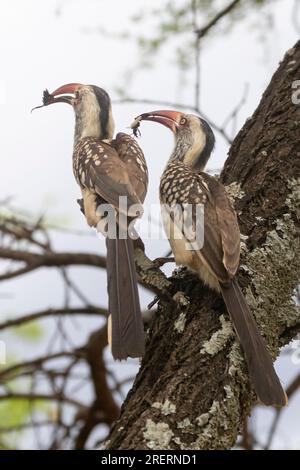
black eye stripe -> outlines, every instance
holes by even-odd
[[[105,139],[109,137],[108,132],[109,115],[110,103],[110,98],[106,91],[105,90],[101,88],[96,86],[92,86],[93,89],[99,104],[100,110],[100,123],[103,134],[103,138]]]

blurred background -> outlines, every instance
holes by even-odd
[[[0,448],[36,449],[94,448],[102,444],[139,367],[138,360],[114,363],[102,337],[107,304],[106,274],[100,263],[105,253],[105,243],[93,230],[88,228],[76,202],[80,194],[72,172],[72,152],[74,119],[71,107],[55,106],[30,113],[31,108],[40,104],[43,90],[51,90],[70,82],[94,84],[105,88],[112,98],[116,130],[128,132],[133,118],[143,112],[169,107],[199,113],[211,123],[216,133],[216,147],[207,170],[216,175],[223,166],[231,141],[255,108],[285,52],[294,45],[300,34],[300,0],[211,0],[145,0],[141,3],[137,0],[43,0],[1,0],[0,33],[1,74],[0,79],[1,158],[0,223]],[[300,343],[295,342],[282,352],[275,365],[284,385],[295,384],[289,407],[280,413],[260,407],[255,407],[238,445],[244,448],[296,449],[300,447],[299,406]],[[164,128],[146,123],[142,126],[140,141],[149,165],[150,185],[145,205],[147,212],[152,204],[158,204],[158,181],[173,144],[172,134]],[[91,413],[98,405],[92,365],[87,352],[94,332],[100,332],[99,353],[105,386],[112,413],[98,409],[91,420]],[[148,239],[145,220],[139,226],[150,259],[166,255],[168,248],[167,240]],[[74,255],[94,254],[93,264],[87,260],[78,267]],[[143,310],[153,298],[153,293],[140,289]],[[67,266],[62,267],[57,256],[61,251],[69,256]],[[150,223],[155,226],[160,224],[158,208]],[[214,24],[210,24],[219,12],[224,13]]]

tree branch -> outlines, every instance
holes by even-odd
[[[31,360],[18,363],[4,369],[0,371],[0,383],[4,383],[4,378],[6,381],[8,376],[10,377],[13,373],[18,372],[20,376],[20,371],[35,368],[42,366],[46,362],[58,359],[67,357],[74,358],[74,357],[79,358],[83,356],[83,350],[79,349],[71,352],[67,351],[63,351],[47,355]]]
[[[55,421],[45,420],[46,421],[32,422],[19,424],[10,426],[6,426],[0,427],[0,434],[3,433],[19,432],[20,431],[32,428],[37,428],[47,426],[52,426],[56,424]]]
[[[223,300],[203,285],[196,276],[183,269],[175,272],[167,288],[170,297],[176,299],[176,304],[160,297],[157,314],[153,319],[147,339],[146,353],[132,389],[123,405],[121,415],[113,427],[106,448],[115,450],[134,449],[229,449],[234,445],[238,434],[256,399],[248,375],[244,358],[231,326]],[[241,262],[238,278],[247,300],[274,359],[279,354],[280,348],[300,331],[300,311],[291,301],[293,290],[299,281],[300,259],[297,255],[300,249],[300,168],[299,135],[300,107],[293,104],[291,99],[292,82],[300,77],[300,42],[298,42],[281,63],[252,118],[248,119],[234,141],[220,177],[236,207],[243,236]]]
[[[4,395],[0,395],[0,401],[7,400],[23,400],[34,401],[38,400],[53,401],[63,402],[81,409],[83,409],[87,407],[82,403],[77,400],[73,399],[73,398],[62,395],[56,394],[51,395],[40,393],[8,393]]]
[[[100,421],[110,425],[116,420],[119,415],[120,410],[114,399],[112,391],[109,386],[107,380],[107,372],[103,356],[103,351],[107,344],[107,332],[105,327],[92,334],[89,339],[86,350],[87,354],[87,359],[90,369],[94,388],[95,398],[87,414],[82,427],[76,439],[75,445],[75,449],[83,449],[88,438],[93,429]]]
[[[276,412],[275,416],[270,429],[266,445],[265,446],[265,450],[269,450],[276,432],[280,418],[282,411],[282,409],[277,409]],[[292,381],[286,390],[286,393],[289,400],[300,388],[300,374],[298,374]]]
[[[233,142],[230,137],[223,128],[214,122],[201,110],[197,107],[190,105],[172,102],[163,100],[147,99],[134,98],[130,97],[125,98],[119,99],[112,101],[116,104],[133,103],[142,103],[151,105],[155,105],[166,106],[175,109],[184,109],[184,110],[188,109],[192,111],[201,115],[211,126],[215,130],[229,143]]]
[[[69,308],[53,309],[49,309],[21,316],[15,319],[9,320],[0,324],[0,330],[3,330],[12,327],[20,326],[26,323],[38,320],[45,318],[66,315],[99,315],[107,317],[108,315],[107,309],[102,308],[94,306],[86,306],[88,307],[76,308]]]
[[[219,21],[234,9],[240,2],[240,0],[234,0],[229,4],[224,8],[224,9],[220,11],[203,27],[195,31],[196,34],[199,39],[204,37]]]
[[[106,268],[106,258],[96,254],[82,253],[71,253],[67,252],[63,253],[47,252],[41,254],[22,250],[15,250],[8,248],[0,247],[0,258],[26,263],[27,266],[14,272],[10,272],[0,275],[0,281],[9,279],[29,272],[42,267],[56,267],[78,265],[86,265],[103,268]]]

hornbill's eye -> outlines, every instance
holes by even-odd
[[[185,125],[187,121],[187,119],[183,117],[182,119],[181,117],[180,124],[181,125]]]

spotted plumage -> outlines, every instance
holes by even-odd
[[[118,210],[120,196],[127,196],[128,207],[134,204],[141,204],[144,200],[146,193],[148,182],[148,171],[144,156],[142,151],[133,138],[128,135],[123,133],[119,133],[114,140],[108,143],[91,137],[87,137],[78,141],[75,145],[73,155],[73,172],[77,182],[84,194],[88,191],[94,194],[99,198],[95,200],[94,209],[96,215],[89,220],[90,225],[97,225],[99,219],[96,214],[97,204],[100,200],[111,204]]]
[[[160,199],[162,203],[177,203],[181,204],[186,203],[200,203],[204,202],[203,196],[207,194],[208,190],[205,186],[205,175],[201,176],[202,175],[194,173],[190,174],[189,168],[184,167],[181,163],[172,160],[169,164],[163,174],[160,183]]]
[[[202,246],[198,246],[202,251],[211,272],[218,276],[218,281],[228,283],[234,276],[237,270],[239,262],[240,237],[236,214],[227,197],[224,187],[209,175],[203,172],[197,173],[190,170],[190,168],[177,161],[171,160],[167,166],[162,176],[160,186],[160,203],[179,208],[177,217],[172,216],[178,227],[184,227],[185,233],[198,234],[199,238],[203,235],[201,239]],[[222,234],[230,227],[232,237],[224,246],[222,242]],[[201,260],[196,257],[190,263],[192,268],[198,271]],[[204,279],[219,291],[218,283],[210,276]],[[177,254],[175,249],[174,256],[182,261],[182,253]],[[190,210],[192,217],[187,216],[184,221],[185,211],[187,215]],[[219,208],[216,207],[216,198],[218,198]],[[164,218],[165,223],[170,223]],[[186,257],[191,257],[189,252]]]
[[[139,300],[134,255],[134,244],[131,235],[136,233],[133,225],[134,219],[142,214],[142,204],[146,194],[148,182],[148,172],[143,153],[133,138],[120,132],[113,140],[114,128],[110,97],[105,90],[97,86],[71,83],[59,88],[52,93],[44,92],[44,106],[60,102],[71,104],[75,114],[74,148],[73,155],[73,172],[82,194],[83,199],[80,203],[81,209],[85,216],[87,223],[106,236],[107,255],[106,262],[109,317],[108,322],[108,339],[114,358],[118,360],[143,356],[145,346],[143,324]],[[113,216],[108,224],[104,217],[107,211]],[[106,230],[112,221],[113,231]],[[142,247],[143,243],[139,241],[138,246]],[[128,205],[123,205],[125,198]]]
[[[287,403],[285,394],[273,366],[272,359],[262,338],[236,278],[240,254],[240,233],[236,214],[227,196],[224,186],[214,178],[203,171],[213,148],[215,139],[209,124],[197,116],[171,111],[161,110],[143,114],[134,120],[133,127],[145,120],[158,122],[171,129],[175,136],[175,146],[162,176],[160,186],[160,198],[162,205],[162,214],[168,238],[177,264],[182,264],[197,273],[204,283],[222,295],[245,354],[250,377],[260,400],[267,405],[283,406]],[[182,212],[188,208],[190,212]],[[189,237],[190,232],[194,238]]]

